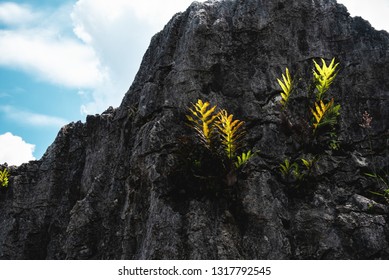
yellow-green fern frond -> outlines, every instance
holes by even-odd
[[[313,165],[313,161],[311,160],[307,160],[303,158],[301,158],[301,160],[305,167],[309,170],[311,169]]]
[[[215,114],[216,106],[210,107],[210,102],[203,102],[200,98],[195,105],[194,103],[192,108],[188,108],[191,114],[186,116],[189,122],[189,126],[193,128],[196,132],[199,137],[200,141],[209,149],[211,145],[211,140],[214,135],[215,129],[214,122],[218,114]]]
[[[314,76],[317,90],[318,90],[317,96],[317,100],[321,100],[326,91],[327,91],[335,78],[338,72],[336,69],[339,64],[340,63],[335,63],[335,59],[334,57],[328,67],[325,61],[321,58],[322,63],[322,67],[320,67],[318,63],[314,60],[313,60],[315,68],[313,71]]]
[[[291,174],[292,169],[295,169],[296,171],[296,167],[298,170],[298,165],[295,163],[291,163],[288,158],[283,161],[285,162],[280,164],[280,170],[281,174],[285,177],[289,176],[290,172]]]
[[[239,168],[246,164],[252,157],[256,155],[257,152],[252,153],[252,151],[250,150],[246,153],[242,152],[241,156],[237,156],[237,161],[235,163],[236,168]]]
[[[228,115],[227,110],[221,110],[218,115],[218,119],[216,123],[215,122],[219,134],[221,138],[221,142],[224,149],[228,158],[233,158],[237,149],[238,149],[240,145],[240,141],[245,132],[243,128],[244,122],[239,120],[233,120],[233,115]]]
[[[9,186],[8,185],[8,180],[9,174],[7,170],[7,169],[2,170],[4,171],[0,171],[0,186],[5,187]]]
[[[289,97],[292,91],[293,82],[288,68],[286,68],[285,74],[286,75],[282,74],[282,81],[281,79],[277,79],[278,82],[283,91],[281,93],[281,100],[280,102],[283,108],[285,109],[289,100]]]
[[[324,103],[321,99],[319,102],[315,102],[315,107],[313,110],[311,107],[311,111],[313,115],[315,120],[313,125],[315,129],[320,125],[325,113],[331,105],[331,102],[333,103],[333,101],[332,99],[329,103],[325,104]]]
[[[330,101],[326,104],[321,100],[319,102],[315,102],[315,107],[313,110],[311,107],[311,111],[314,117],[314,121],[313,126],[314,126],[314,130],[315,132],[317,128],[321,126],[328,125],[335,125],[337,122],[337,118],[340,114],[339,111],[341,107],[342,106],[338,105],[334,106],[334,99],[330,99],[332,100]]]
[[[308,171],[312,171],[311,170],[314,166],[318,160],[317,156],[312,159],[307,159],[301,158],[301,160],[303,164],[306,168]]]

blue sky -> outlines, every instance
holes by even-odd
[[[117,107],[131,84],[152,36],[161,29],[175,13],[186,9],[192,0],[51,0],[19,1],[0,1],[0,163],[5,162],[16,165],[35,159],[39,159],[55,138],[60,128],[71,121],[84,120],[87,114],[100,113],[110,106]],[[389,0],[339,0],[338,2],[345,4],[352,15],[359,15],[370,21],[375,28],[389,30],[389,21],[386,16],[389,12]]]

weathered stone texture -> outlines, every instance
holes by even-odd
[[[226,0],[200,3],[194,2],[185,12],[175,15],[162,31],[153,37],[134,82],[117,110],[110,108],[101,115],[89,116],[85,123],[73,123],[63,127],[41,160],[11,168],[10,187],[0,190],[0,258],[7,259],[348,259],[389,259],[389,209],[386,202],[368,192],[381,186],[362,175],[370,170],[388,170],[389,100],[389,33],[376,31],[363,19],[350,17],[345,7],[332,0]],[[287,157],[306,154],[304,139],[288,131],[283,125],[278,103],[279,87],[276,80],[287,67],[301,77],[311,77],[312,59],[322,57],[326,59],[337,58],[341,68],[330,92],[342,106],[339,135],[342,148],[337,152],[323,152],[317,167],[317,175],[306,188],[293,189],[280,177],[279,164]],[[210,101],[246,121],[248,145],[262,152],[243,169],[234,188],[215,194],[206,189],[207,181],[201,186],[183,173],[182,137],[191,133],[184,121],[187,107],[199,98]],[[372,129],[363,129],[360,125],[363,111],[368,111],[373,118]],[[294,112],[304,110],[301,91],[291,102]],[[304,88],[307,79],[302,79],[300,89]]]

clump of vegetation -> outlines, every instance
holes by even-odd
[[[3,187],[7,187],[9,182],[9,173],[7,169],[5,167],[3,171],[0,171],[0,186]]]
[[[321,67],[314,59],[313,79],[314,91],[316,90],[315,96],[316,96],[315,100],[310,101],[311,93],[309,89],[306,90],[308,103],[312,102],[312,104],[309,108],[312,115],[312,120],[306,122],[310,123],[314,135],[318,129],[322,127],[334,127],[337,123],[338,117],[340,113],[341,106],[339,104],[335,105],[334,98],[327,100],[327,93],[337,74],[336,68],[338,67],[339,63],[335,63],[335,59],[332,59],[331,63],[327,66],[323,58]],[[280,103],[283,110],[286,110],[292,93],[294,90],[295,85],[292,80],[290,72],[287,67],[284,74],[282,74],[282,79],[277,79],[278,82],[282,90],[280,93]]]
[[[191,114],[186,116],[190,126],[194,129],[198,137],[201,142],[207,149],[211,149],[212,140],[215,135],[215,120],[218,116],[215,112],[216,106],[209,108],[210,104],[209,102],[204,102],[199,99],[196,104],[192,104],[194,108],[188,108]]]
[[[314,109],[311,108],[311,111],[314,117],[313,126],[314,130],[314,134],[318,128],[324,126],[333,126],[337,124],[337,119],[340,114],[339,111],[341,106],[339,105],[334,105],[334,100],[333,98],[326,104],[321,100],[315,103]]]
[[[288,159],[285,159],[283,163],[280,164],[280,171],[284,179],[289,182],[296,182],[298,187],[304,181],[309,179],[314,169],[315,163],[317,162],[317,158],[309,159],[301,158],[300,161],[292,162]]]
[[[282,74],[282,81],[281,79],[277,79],[277,80],[283,91],[281,93],[281,102],[280,100],[283,109],[286,109],[287,105],[288,105],[289,97],[292,91],[293,87],[292,79],[288,68],[286,68],[285,74],[286,75]]]
[[[277,80],[281,88],[280,97],[280,103],[284,118],[287,122],[287,127],[291,129],[299,129],[296,133],[306,143],[314,148],[309,151],[316,153],[312,160],[302,158],[297,162],[291,162],[287,158],[280,165],[280,171],[282,175],[288,181],[301,182],[311,175],[315,163],[323,150],[339,150],[340,144],[337,134],[338,117],[340,116],[341,104],[335,104],[335,99],[327,94],[337,75],[339,63],[335,63],[334,57],[328,65],[323,58],[320,65],[313,59],[313,77],[311,85],[305,91],[304,97],[305,101],[299,103],[307,105],[304,111],[294,109],[293,113],[289,112],[292,108],[289,104],[294,91],[297,86],[288,68],[287,67],[284,74],[282,74],[282,78]],[[302,131],[306,131],[306,134],[302,135]],[[310,112],[309,116],[304,112]],[[294,158],[299,157],[296,154]]]
[[[217,120],[216,124],[218,135],[219,135],[221,144],[225,152],[225,155],[230,159],[236,158],[236,152],[239,148],[241,144],[241,141],[246,131],[243,128],[244,122],[239,120],[234,120],[232,114],[228,114],[226,110],[222,109],[217,115]]]
[[[257,152],[254,152],[254,153],[250,150],[246,153],[243,152],[241,156],[237,156],[237,162],[236,160],[235,165],[237,169],[240,168],[246,164],[252,157],[256,155]]]
[[[315,85],[317,90],[316,98],[317,100],[321,100],[323,99],[325,94],[329,89],[334,80],[337,75],[338,71],[336,71],[336,69],[339,64],[340,63],[335,63],[335,59],[334,57],[328,67],[323,59],[321,59],[322,63],[322,64],[321,68],[318,63],[314,60],[313,60],[315,68],[313,71],[315,81]]]
[[[233,114],[230,114],[224,109],[217,110],[217,106],[213,106],[208,102],[204,102],[200,99],[194,104],[189,109],[190,114],[186,115],[188,121],[188,125],[193,129],[201,146],[205,148],[206,152],[198,152],[200,159],[192,160],[195,164],[196,169],[202,169],[202,162],[211,159],[219,162],[213,163],[215,170],[219,166],[228,185],[232,185],[237,181],[235,180],[237,170],[244,166],[257,153],[250,150],[246,152],[241,152],[243,145],[243,140],[246,133],[244,126],[244,121],[234,118]]]
[[[381,176],[380,174],[374,173],[365,173],[366,176],[374,179],[377,183],[377,185],[382,187],[383,191],[371,191],[369,192],[373,194],[382,197],[389,203],[389,175],[387,174]]]
[[[376,190],[372,191],[370,191],[370,193],[380,197],[384,198],[387,203],[389,203],[389,173],[386,172],[382,170],[377,172],[377,168],[373,166],[373,171],[371,172],[365,172],[364,175],[369,178],[375,181],[376,183]],[[372,142],[369,131],[371,128],[372,121],[373,119],[367,111],[365,111],[362,115],[362,121],[359,125],[368,132],[368,138],[369,146],[372,153],[373,151],[372,146]]]

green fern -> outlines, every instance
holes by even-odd
[[[307,159],[301,158],[301,162],[302,162],[306,169],[306,174],[308,177],[311,173],[313,169],[315,164],[318,160],[317,156],[312,159]]]
[[[282,93],[281,91],[281,99],[280,103],[281,103],[283,109],[285,109],[287,106],[289,99],[291,93],[293,88],[293,84],[291,76],[288,68],[286,68],[285,74],[286,75],[282,74],[282,80],[278,79],[277,80],[279,84],[283,91]]]
[[[334,105],[334,99],[331,99],[326,105],[322,100],[315,102],[315,107],[310,109],[314,117],[314,124],[313,122],[314,132],[319,128],[319,127],[327,125],[335,125],[337,122],[337,117],[338,117],[340,113],[339,113],[341,106],[339,105]]]
[[[301,158],[301,160],[305,167],[309,170],[312,168],[313,164],[314,161],[312,160],[307,160],[303,158]]]
[[[217,117],[217,114],[215,114],[216,106],[209,108],[210,104],[209,102],[204,102],[200,99],[198,99],[197,103],[192,105],[195,108],[188,108],[192,115],[186,115],[186,117],[189,122],[189,126],[193,128],[196,132],[201,142],[205,147],[210,148],[212,139],[215,133],[215,124],[214,122]]]
[[[288,159],[285,159],[283,164],[282,162],[280,165],[280,170],[283,176],[286,177],[291,173],[292,169],[297,169],[295,168],[299,166],[295,163],[292,164]]]
[[[250,150],[246,153],[242,152],[241,156],[237,156],[237,161],[235,163],[236,168],[239,168],[246,164],[251,158],[255,156],[257,152],[252,153],[252,151]]]
[[[218,115],[217,120],[215,124],[218,130],[218,134],[220,135],[221,139],[221,143],[225,151],[228,158],[230,159],[235,157],[236,151],[240,146],[241,138],[244,136],[245,132],[243,128],[244,122],[239,120],[233,120],[233,115],[231,114],[229,115],[226,110],[221,110]]]
[[[335,63],[335,59],[334,57],[328,67],[325,61],[321,58],[322,63],[322,67],[320,67],[318,63],[314,60],[313,59],[314,65],[315,67],[313,71],[316,87],[318,91],[317,94],[317,101],[320,101],[328,90],[330,86],[334,80],[338,72],[336,69],[339,64],[340,63]]]
[[[281,173],[285,179],[290,178],[290,175],[293,175],[294,179],[298,181],[296,182],[301,182],[304,178],[306,174],[300,171],[300,168],[297,162],[292,163],[287,159],[285,159],[283,164],[282,162],[280,165],[280,169]]]
[[[0,171],[0,186],[5,187],[7,187],[9,182],[8,177],[9,179],[9,173],[6,168],[2,171]]]

